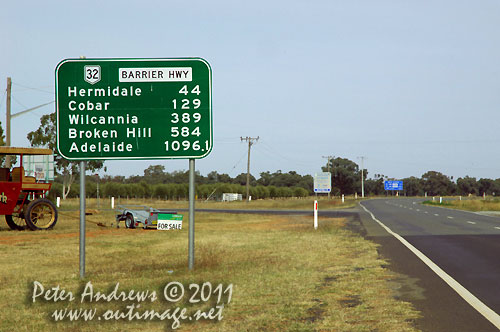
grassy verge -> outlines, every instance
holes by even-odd
[[[277,199],[255,200],[248,203],[244,201],[223,202],[209,201],[195,201],[196,208],[203,209],[271,209],[291,210],[295,209],[300,210],[312,210],[315,198],[305,198],[301,199]],[[145,205],[157,208],[179,209],[188,208],[188,201],[170,201],[151,199],[137,199],[115,198],[115,206],[121,204],[134,204]],[[344,203],[338,198],[327,199],[321,198],[318,199],[319,209],[336,209],[349,208],[354,206],[360,201],[353,198],[346,198]],[[61,210],[73,210],[79,208],[79,199],[67,199],[61,203]],[[86,199],[87,208],[97,209],[97,199]],[[99,208],[110,208],[110,199],[100,199],[99,204]]]
[[[180,331],[414,331],[411,322],[419,316],[409,303],[395,300],[388,282],[396,277],[383,267],[386,263],[377,256],[376,245],[345,229],[343,219],[320,219],[320,228],[314,232],[310,218],[299,216],[265,216],[197,213],[196,226],[196,259],[194,272],[187,269],[187,236],[188,222],[186,214],[183,230],[178,231],[134,230],[99,227],[90,222],[87,229],[87,277],[84,282],[78,279],[78,220],[66,214],[61,219],[54,230],[46,232],[9,232],[4,224],[0,227],[0,266],[2,287],[0,291],[0,331],[169,331],[173,321],[140,321],[134,320],[74,322],[53,322],[50,317],[53,310],[68,308],[96,308],[98,313],[118,309],[125,311],[125,306],[137,303],[116,301],[79,304],[86,282],[91,281],[95,292],[110,293],[118,281],[120,290],[155,291],[159,300],[141,302],[140,310],[153,309],[163,311],[169,308],[184,307],[191,313],[199,309],[207,310],[216,305],[216,297],[213,293],[208,302],[188,303],[188,297],[194,293],[188,290],[188,284],[210,282],[214,286],[233,284],[232,300],[227,305],[228,293],[223,294],[222,301],[226,302],[220,321],[207,320],[181,322]],[[32,301],[33,281],[38,281],[47,289],[58,286],[74,293],[75,301]],[[186,286],[186,296],[179,302],[173,304],[163,300],[163,289],[171,281],[177,281]],[[113,216],[113,211],[88,216],[103,224]]]
[[[445,200],[440,205],[439,201],[427,201],[423,202],[424,204],[451,208],[463,210],[476,212],[481,211],[500,211],[500,199],[486,199],[488,200],[480,199],[474,199],[460,200],[456,200]]]

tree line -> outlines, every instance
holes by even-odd
[[[431,195],[495,195],[500,192],[500,179],[495,180],[465,176],[454,181],[453,178],[436,171],[428,171],[419,178],[414,176],[402,179],[391,178],[382,174],[376,174],[370,179],[366,169],[361,170],[357,164],[349,159],[337,157],[329,160],[322,170],[331,172],[332,180],[332,191],[334,195],[352,195],[361,193],[361,174],[363,174],[364,189],[365,195],[371,196],[388,194],[384,189],[384,180],[402,180],[404,189],[401,194],[410,196]],[[168,173],[161,164],[147,167],[142,176],[138,175],[126,178],[122,176],[105,176],[101,179],[88,178],[88,195],[93,196],[97,191],[97,182],[100,182],[102,196],[157,197],[168,197],[181,199],[187,197],[188,172],[180,171]],[[267,172],[260,173],[260,178],[250,177],[250,194],[255,198],[290,197],[303,197],[313,194],[313,177],[309,175],[301,175],[293,171],[286,173],[277,171],[273,173]],[[196,173],[197,193],[199,198],[222,194],[222,192],[245,193],[246,174],[242,173],[235,177],[213,171],[206,176]],[[78,163],[65,160],[56,154],[55,159],[56,169],[59,175],[54,184],[51,195],[74,197],[78,195],[78,185],[74,183],[78,176]],[[56,117],[53,113],[40,118],[40,128],[26,135],[32,146],[52,148],[56,152]],[[105,168],[103,161],[89,161],[86,168],[92,172]],[[3,141],[3,134],[0,130],[0,145]]]
[[[426,193],[428,196],[467,195],[495,195],[500,194],[500,178],[494,180],[486,178],[477,179],[469,176],[461,177],[454,181],[453,176],[449,176],[437,171],[429,171],[425,173],[419,178],[413,176],[401,179],[391,178],[382,174],[375,174],[373,178],[368,179],[368,170],[363,169],[364,187],[365,195],[374,196],[392,194],[384,189],[384,181],[391,180],[399,180],[403,181],[403,189],[399,194],[410,196],[424,196]],[[356,163],[348,159],[340,158],[331,159],[327,165],[321,168],[324,171],[332,171],[332,190],[335,195],[345,194],[350,195],[361,192],[361,170]]]
[[[104,175],[103,177],[87,176],[86,187],[87,197],[97,197],[97,188],[99,185],[99,197],[155,198],[181,200],[188,199],[188,185],[189,171],[183,171],[165,172],[164,166],[158,165],[153,165],[144,170],[144,175],[134,175],[129,177]],[[500,193],[500,178],[495,180],[482,178],[478,180],[473,177],[466,176],[455,181],[451,177],[436,171],[428,171],[419,178],[413,176],[401,179],[391,178],[382,174],[375,174],[373,178],[368,178],[368,170],[363,169],[364,191],[366,196],[379,196],[395,194],[384,189],[384,181],[391,180],[402,180],[404,189],[398,194],[410,196],[418,196],[475,195],[495,195]],[[250,194],[253,199],[299,197],[305,197],[313,195],[313,177],[309,175],[301,175],[294,171],[286,172],[279,171],[273,172],[261,172],[259,180],[250,175]],[[196,196],[200,199],[220,199],[223,193],[237,193],[245,196],[246,190],[246,173],[241,173],[233,178],[227,174],[213,171],[204,176],[197,172],[195,176],[196,186]],[[332,178],[332,192],[334,196],[361,194],[361,170],[356,163],[348,159],[339,157],[331,160],[322,170],[326,171],[330,170]],[[59,175],[54,182],[50,197],[62,196],[64,175]],[[67,197],[78,197],[79,193],[78,180],[67,194]],[[74,178],[78,179],[77,173]]]
[[[86,197],[96,197],[99,186],[99,197],[157,198],[164,199],[183,200],[188,198],[188,183],[189,171],[183,171],[165,172],[164,166],[156,165],[147,168],[142,176],[136,175],[128,177],[106,175],[102,177],[92,176],[86,176]],[[301,175],[293,171],[286,173],[278,171],[272,173],[263,171],[260,178],[250,177],[250,194],[253,199],[299,197],[308,197],[313,191],[313,178],[309,175]],[[195,189],[198,199],[220,199],[223,193],[236,193],[246,195],[246,174],[243,173],[233,178],[227,174],[220,174],[214,171],[205,176],[196,171],[195,178],[196,185]],[[51,197],[62,197],[64,176],[60,175],[56,177],[50,193]],[[78,180],[71,188],[66,197],[78,197],[79,193]]]

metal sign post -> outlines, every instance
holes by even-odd
[[[85,179],[86,162],[81,160],[80,165],[80,226],[79,232],[80,240],[79,253],[80,277],[81,279],[85,278],[85,253],[86,229],[85,218],[86,202]]]
[[[195,209],[195,159],[189,159],[189,226],[188,239],[189,243],[188,254],[188,265],[190,271],[194,268],[194,249],[195,215],[194,211]]]

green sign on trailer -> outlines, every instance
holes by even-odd
[[[200,58],[181,58],[177,59],[67,59],[60,62],[55,70],[58,150],[62,157],[71,160],[114,159],[193,159],[206,157],[211,152],[213,139],[212,122],[211,68],[205,60]]]
[[[159,230],[181,230],[182,228],[183,215],[177,214],[164,214],[160,213],[159,215],[158,213],[157,228]]]

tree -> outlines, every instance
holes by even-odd
[[[206,183],[210,184],[223,183],[230,183],[232,182],[232,178],[227,174],[223,173],[221,174],[216,171],[211,171],[213,172],[208,173],[206,179]]]
[[[327,172],[329,168],[332,172],[332,188],[338,188],[341,194],[353,194],[358,191],[359,188],[361,188],[361,172],[358,165],[354,162],[348,159],[344,158],[337,157],[336,159],[329,159],[330,167],[326,166],[321,168],[325,172]],[[364,178],[366,179],[368,172],[364,169]]]
[[[165,175],[166,175],[164,171],[165,167],[161,165],[152,165],[145,169],[144,172],[144,179],[149,183],[154,184],[163,183],[165,179]]]
[[[366,195],[385,195],[384,182],[383,178],[379,178],[377,179],[368,179],[364,181],[365,191]]]
[[[48,115],[43,115],[40,120],[41,124],[37,130],[28,133],[27,137],[33,147],[43,147],[51,149],[54,151],[54,158],[56,170],[62,173],[63,177],[63,187],[62,194],[64,200],[71,190],[71,186],[74,181],[75,180],[78,168],[78,162],[72,162],[63,158],[63,157],[56,153],[57,149],[56,136],[56,112]],[[104,161],[92,160],[94,161],[87,161],[87,169],[93,172],[102,168],[104,164]]]
[[[445,175],[439,172],[435,171],[429,171],[422,175],[423,187],[425,192],[432,196],[437,195],[449,195],[454,193],[455,189],[454,183]]]
[[[467,176],[466,177],[457,179],[457,185],[458,193],[462,195],[470,195],[468,194],[478,195],[479,191],[479,190],[476,178]]]
[[[500,189],[497,184],[494,180],[481,178],[477,183],[479,192],[479,194],[483,194],[484,193],[487,195],[491,195],[495,194],[495,195],[500,192]]]
[[[423,188],[422,181],[419,179],[413,176],[411,176],[411,177],[403,179],[403,188],[406,195],[410,196],[414,196],[423,195]]]
[[[268,186],[272,184],[272,181],[273,175],[268,171],[265,172],[262,172],[261,171],[259,180],[257,180],[257,183],[264,186]]]
[[[239,184],[242,185],[246,185],[247,178],[247,174],[246,173],[242,173],[240,174],[234,178],[233,183]],[[254,176],[250,174],[250,184],[251,186],[255,186],[256,184],[256,180]]]
[[[261,185],[266,186],[272,185],[278,187],[284,187],[282,186],[291,187],[298,186],[303,188],[312,192],[313,188],[313,177],[309,175],[303,176],[294,171],[290,171],[287,173],[283,173],[279,170],[271,174],[269,171],[260,173],[260,177],[256,183]]]

